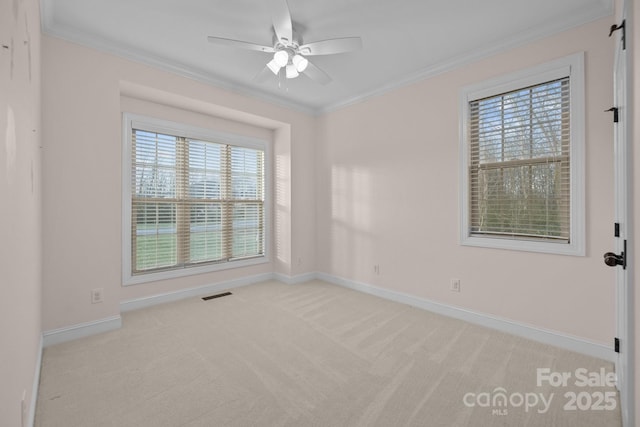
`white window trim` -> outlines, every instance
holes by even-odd
[[[271,185],[272,175],[271,144],[264,140],[240,135],[230,134],[130,113],[123,113],[122,185],[122,280],[123,286],[145,283],[225,270],[247,267],[271,262],[270,255],[271,227]],[[147,130],[161,133],[176,134],[189,138],[228,144],[236,146],[264,150],[265,156],[265,200],[264,204],[265,234],[265,252],[264,256],[225,263],[213,264],[187,268],[154,272],[136,275],[132,275],[131,256],[131,204],[132,200],[131,187],[131,164],[132,160],[131,151],[132,129],[137,127]]]
[[[579,256],[584,256],[586,252],[585,243],[585,102],[584,51],[531,68],[465,87],[460,92],[460,187],[460,245],[469,246]],[[469,160],[469,102],[479,99],[562,78],[570,76],[570,131],[571,135],[570,150],[571,163],[570,170],[571,193],[570,198],[570,243],[561,243],[472,236],[469,232],[469,178],[468,174]]]

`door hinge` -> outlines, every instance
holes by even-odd
[[[626,50],[626,29],[625,27],[626,23],[624,19],[620,25],[615,25],[615,24],[610,27],[610,31],[609,36],[610,38],[614,32],[618,30],[622,29],[622,34],[621,39],[623,50]]]
[[[620,237],[620,224],[616,222],[614,225],[614,237]]]
[[[614,350],[616,353],[620,353],[620,341],[618,337],[615,337],[614,340]]]
[[[619,121],[619,109],[616,107],[612,107],[609,109],[605,110],[605,112],[613,112],[613,119],[614,123],[618,123]]]

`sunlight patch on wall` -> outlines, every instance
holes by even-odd
[[[368,170],[351,166],[347,167],[337,165],[332,168],[331,181],[331,190],[332,198],[331,207],[332,223],[331,228],[333,247],[331,260],[334,271],[350,277],[369,270],[372,265],[374,256],[372,244],[373,212],[371,211],[373,194],[372,176]]]
[[[7,116],[5,136],[5,167],[8,185],[12,183],[12,177],[14,174],[16,163],[16,151],[17,151],[15,115],[12,106],[7,106]]]
[[[290,160],[289,155],[281,154],[276,156],[275,180],[276,218],[276,254],[278,261],[285,265],[290,265],[291,259],[290,237],[290,202],[291,198],[290,191]]]
[[[332,171],[331,185],[332,189],[332,219],[348,224],[351,224],[360,230],[365,231],[371,230],[372,222],[372,215],[370,210],[372,194],[371,175],[367,170],[351,167],[333,166]]]

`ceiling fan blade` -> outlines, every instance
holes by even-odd
[[[309,62],[306,68],[303,72],[306,76],[319,83],[325,85],[331,82],[332,78],[325,72],[313,64],[314,63]]]
[[[348,52],[362,49],[362,39],[359,37],[349,37],[343,38],[332,39],[310,43],[300,46],[299,49],[300,53],[307,56],[320,55],[327,55]]]
[[[266,66],[252,79],[256,82],[259,83],[263,83],[268,80],[269,77],[273,75],[273,72]]]
[[[208,36],[207,38],[209,42],[222,46],[233,47],[264,52],[271,53],[275,52],[274,47],[260,45],[248,42],[241,41],[237,40],[218,37]]]
[[[287,46],[291,44],[293,35],[292,25],[292,21],[289,7],[286,0],[271,0],[272,17],[273,27],[279,42]]]

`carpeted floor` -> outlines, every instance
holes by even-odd
[[[268,282],[232,290],[233,295],[206,301],[195,298],[123,314],[123,329],[44,349],[36,418],[36,426],[86,427],[111,426],[292,426],[485,426],[621,426],[615,387],[576,386],[576,369],[584,368],[588,374],[614,370],[610,363],[551,347],[315,280],[299,286]],[[537,387],[537,368],[548,368],[549,373],[570,372],[567,386],[552,387],[547,380]]]

